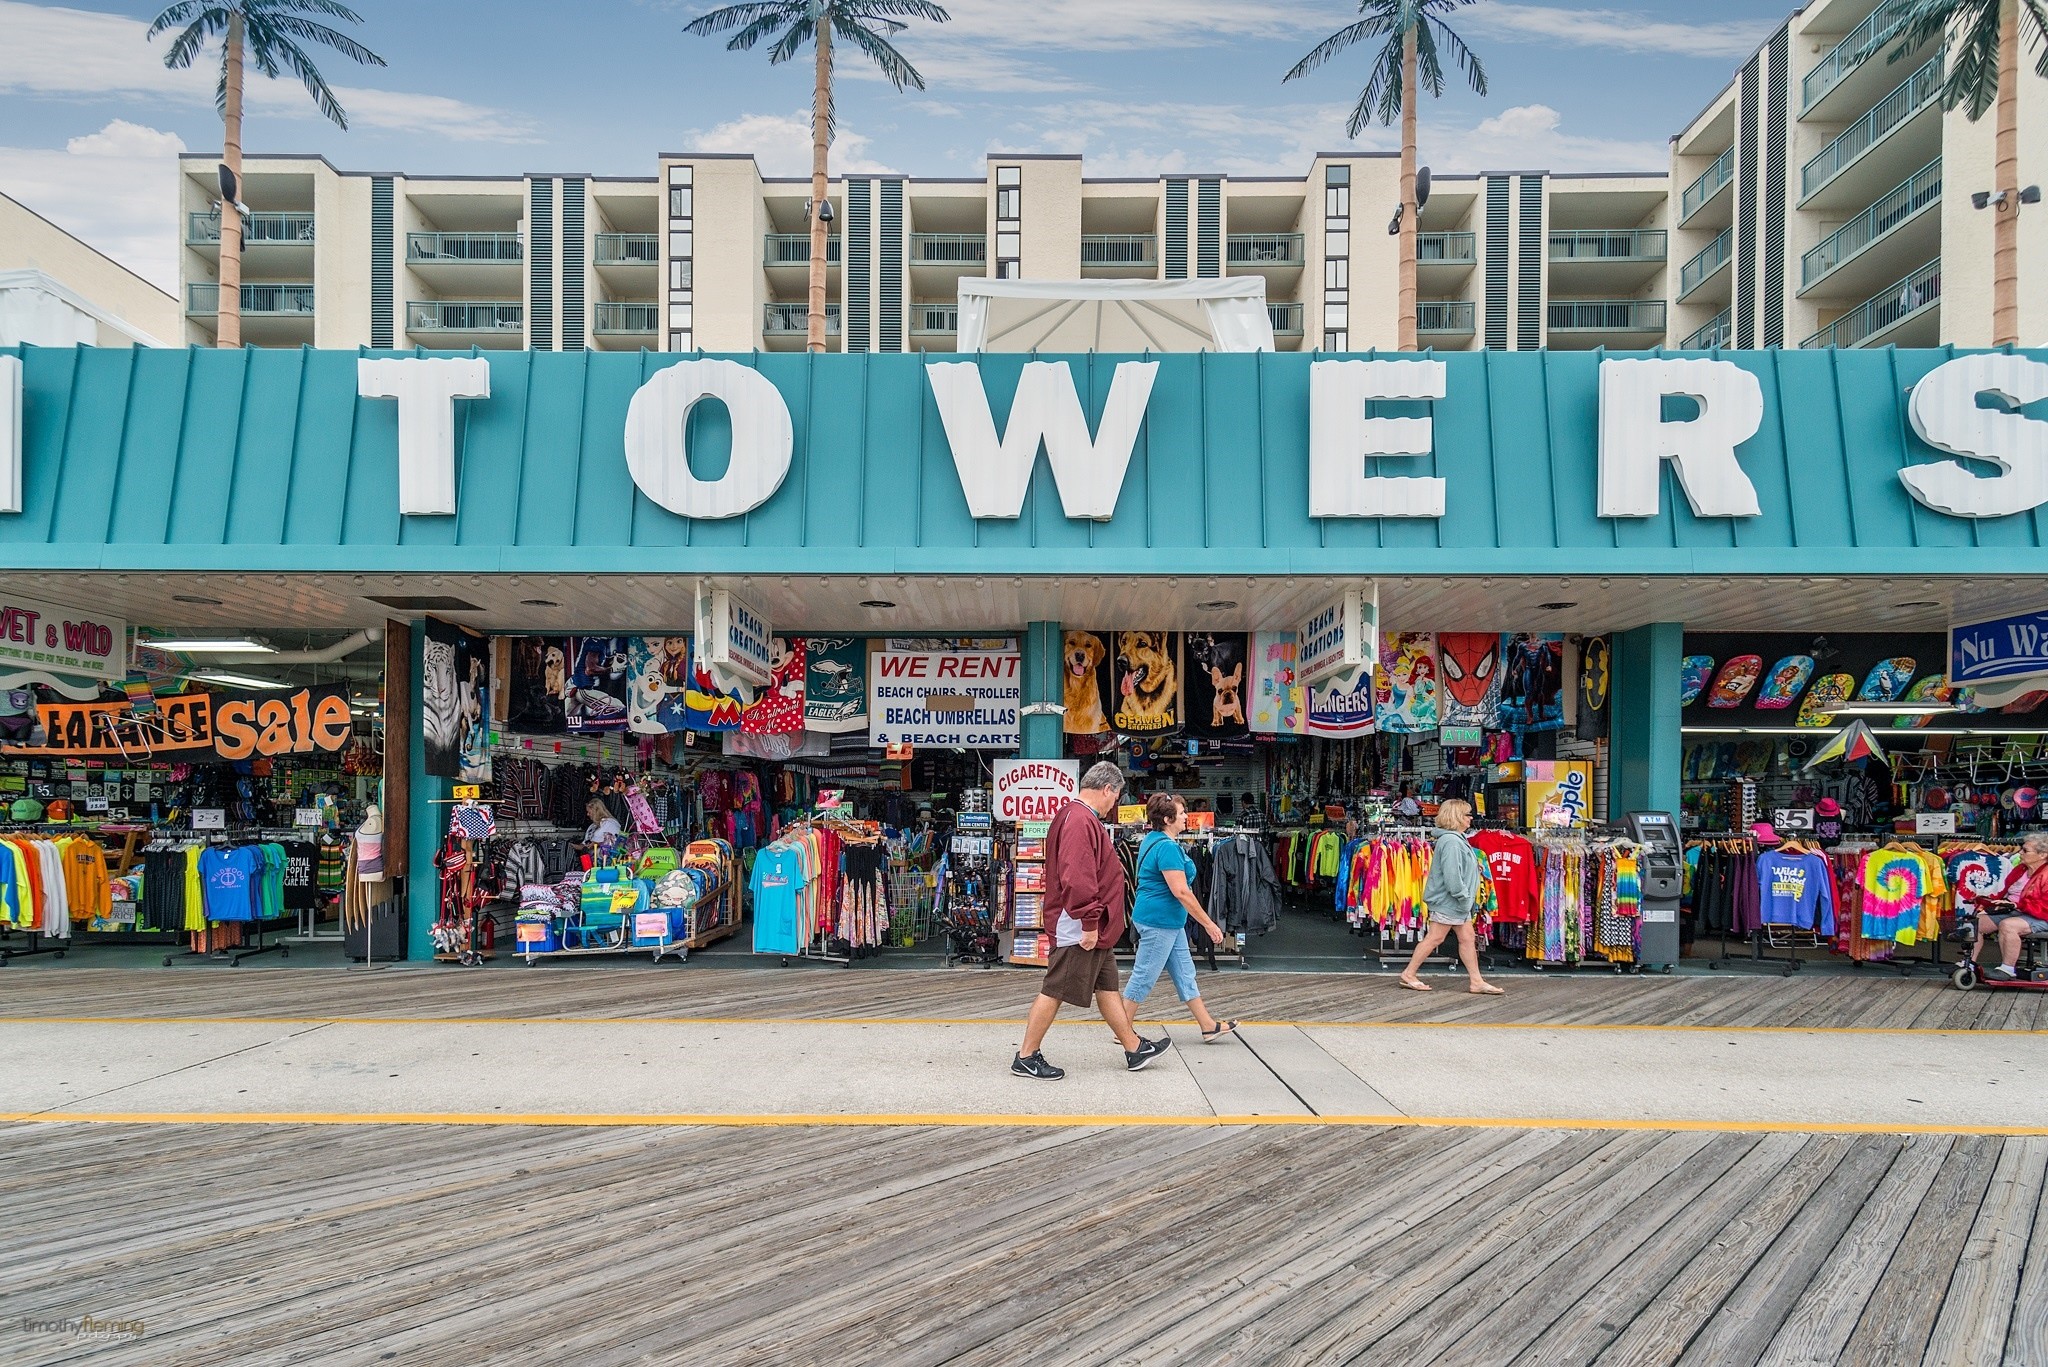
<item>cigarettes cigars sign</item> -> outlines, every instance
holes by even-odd
[[[997,760],[993,767],[994,819],[1004,823],[1050,821],[1069,801],[1078,797],[1079,762],[1075,760]]]
[[[1021,701],[1020,656],[1014,652],[892,650],[875,653],[869,661],[869,744],[875,748],[899,745],[1006,750],[1018,748]]]
[[[198,692],[156,698],[154,710],[138,713],[129,702],[43,703],[38,712],[48,740],[38,747],[8,747],[5,753],[114,759],[137,764],[155,758],[196,762],[209,760],[236,761],[342,751],[350,741],[352,723],[346,685],[326,685],[289,691],[237,692]]]
[[[36,669],[95,678],[118,679],[125,676],[126,623],[120,618],[11,596],[0,596],[0,671]]]

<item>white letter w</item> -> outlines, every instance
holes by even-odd
[[[1158,368],[1157,362],[1119,362],[1096,436],[1091,437],[1072,372],[1066,363],[1028,362],[1022,369],[1006,429],[999,438],[978,364],[946,362],[925,367],[971,514],[976,518],[1019,518],[1042,440],[1067,518],[1111,520]]]

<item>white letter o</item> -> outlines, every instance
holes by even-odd
[[[778,390],[762,373],[733,361],[704,359],[681,362],[656,373],[632,396],[626,420],[623,445],[633,482],[653,501],[678,515],[698,519],[723,519],[741,515],[765,503],[781,485],[792,463],[793,422]],[[700,480],[690,471],[685,433],[690,411],[705,398],[721,399],[730,413],[732,430],[731,460],[725,475],[714,481]]]

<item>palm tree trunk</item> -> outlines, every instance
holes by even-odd
[[[828,169],[829,135],[828,113],[831,99],[831,32],[828,18],[821,14],[816,27],[816,60],[813,115],[813,158],[807,329],[807,352],[826,351],[828,225],[821,212],[827,200],[829,186]]]
[[[1414,23],[1422,22],[1419,13],[1404,33],[1402,65],[1402,145],[1400,174],[1401,216],[1399,238],[1398,314],[1398,350],[1417,350],[1417,241],[1419,208],[1416,203],[1417,159],[1417,40]]]
[[[241,347],[240,295],[243,225],[235,202],[223,202],[221,209],[217,327],[217,344],[221,347]],[[244,63],[242,17],[238,8],[230,15],[225,48],[225,95],[223,160],[237,184],[237,195],[241,195],[242,163],[241,139]]]
[[[2017,0],[2001,0],[1996,117],[1994,190],[2005,194],[1994,215],[1994,255],[1993,346],[2018,345],[2018,272],[2019,159],[2017,143],[2019,66]]]

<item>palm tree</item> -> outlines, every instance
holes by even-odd
[[[164,64],[173,71],[189,68],[211,39],[222,38],[222,71],[216,101],[224,123],[223,161],[239,186],[242,176],[241,135],[245,60],[253,59],[258,72],[273,79],[288,71],[300,79],[323,115],[346,130],[346,113],[300,41],[329,47],[361,65],[385,66],[384,59],[341,32],[306,15],[318,15],[361,24],[361,17],[335,0],[178,0],[159,14],[146,33],[150,39],[174,27],[184,26],[165,52]],[[240,307],[242,231],[241,213],[233,202],[223,202],[221,209],[217,334],[219,347],[241,346]]]
[[[1445,76],[1439,52],[1449,50],[1476,94],[1485,95],[1488,86],[1481,62],[1439,15],[1472,4],[1475,0],[1359,0],[1360,19],[1326,38],[1285,75],[1284,82],[1306,76],[1334,56],[1367,38],[1387,39],[1372,61],[1370,76],[1350,116],[1346,132],[1355,140],[1372,121],[1390,125],[1398,113],[1402,127],[1398,346],[1403,351],[1416,349],[1418,206],[1416,202],[1417,120],[1417,82],[1433,96],[1442,97]]]
[[[2018,344],[2018,213],[2020,208],[2018,150],[2019,23],[2022,6],[2028,19],[2030,45],[2044,49],[2034,67],[2036,74],[2048,78],[2048,0],[1913,0],[1899,31],[1901,42],[1887,60],[1897,63],[1911,49],[1936,39],[1947,40],[1948,68],[1942,91],[1944,109],[1965,108],[1968,120],[1975,122],[1996,105],[1994,187],[1994,256],[1993,345]]]
[[[818,352],[826,349],[826,321],[828,152],[833,126],[833,34],[864,52],[900,92],[907,86],[923,90],[926,82],[888,39],[908,28],[905,18],[944,23],[949,13],[929,0],[750,0],[711,11],[686,25],[684,32],[707,36],[738,30],[726,45],[728,50],[746,51],[771,34],[776,38],[769,52],[771,65],[789,61],[808,42],[815,46],[815,79],[812,115],[813,154],[807,333],[807,351]]]

